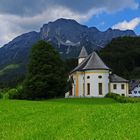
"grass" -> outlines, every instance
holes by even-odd
[[[16,69],[20,66],[17,64],[12,64],[8,65],[2,69],[0,71],[0,75],[2,75],[6,73],[6,72],[10,70]]]
[[[140,136],[140,103],[133,104],[129,103],[125,104],[118,103],[112,99],[105,98],[103,99],[94,98],[92,99],[56,99],[44,101],[30,101],[8,100],[0,100],[0,139],[3,140],[95,140],[139,140]]]

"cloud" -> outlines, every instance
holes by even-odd
[[[138,3],[135,2],[135,0],[116,0],[118,1],[110,0],[72,0],[34,0],[1,0],[0,7],[0,13],[12,14],[16,15],[27,16],[32,16],[42,12],[47,9],[51,7],[61,6],[69,9],[72,11],[82,13],[87,13],[89,10],[94,9],[105,9],[109,12],[119,10],[125,8],[130,8],[134,9],[138,8]]]
[[[135,0],[116,0],[118,1],[110,0],[99,0],[73,0],[69,1],[65,0],[1,0],[0,7],[0,27],[2,27],[0,31],[0,46],[1,46],[5,43],[6,43],[15,37],[25,32],[31,31],[34,30],[39,30],[39,29],[42,25],[42,24],[55,20],[59,18],[69,18],[74,19],[81,23],[87,21],[92,17],[103,12],[111,13],[117,11],[122,10],[125,8],[137,9],[139,5],[138,4]]]
[[[133,30],[140,24],[140,17],[137,17],[129,21],[124,20],[124,21],[116,24],[111,28],[115,29],[126,30],[128,30],[126,29]]]
[[[65,18],[69,18],[77,20],[79,22],[85,21],[89,19],[93,14],[96,11],[89,11],[88,13],[84,14],[75,13],[66,8],[62,7],[58,7],[56,8],[50,8],[43,12],[43,13],[35,15],[36,16],[28,17],[23,17],[15,15],[7,14],[3,14],[5,15],[0,14],[0,27],[2,27],[0,31],[0,44],[2,44],[6,43],[17,36],[25,32],[34,31],[32,30],[38,31],[43,24],[49,22],[47,21],[52,21],[62,17]]]

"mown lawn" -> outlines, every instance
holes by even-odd
[[[140,140],[140,103],[136,103],[130,104],[131,103],[124,104],[118,103],[111,99],[96,99],[58,99],[43,101],[30,101],[8,100],[0,100],[0,140],[61,140],[95,140]]]

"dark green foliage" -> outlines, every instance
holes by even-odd
[[[17,86],[17,87],[9,89],[7,88],[8,89],[4,89],[0,90],[0,98],[7,99],[21,99],[21,96],[23,92],[23,87],[20,85]]]
[[[3,97],[1,92],[0,95],[0,99]]]
[[[21,95],[23,94],[23,87],[22,86],[18,86],[15,88],[11,89],[7,92],[9,100],[10,99],[21,99]]]
[[[78,65],[78,60],[76,58],[72,58],[70,59],[66,59],[65,62],[66,71],[67,75]]]
[[[52,98],[57,97],[64,96],[66,84],[65,67],[64,63],[61,59],[58,53],[56,52],[52,46],[44,41],[39,41],[32,47],[30,57],[29,63],[28,72],[26,79],[24,83],[24,93],[22,97],[28,99],[33,99]]]
[[[140,102],[140,98],[133,98],[122,96],[121,96],[118,94],[112,93],[108,93],[106,96],[106,97],[115,99],[117,101],[121,103],[133,103]]]
[[[65,72],[68,78],[70,72],[79,64],[77,64],[78,60],[75,58],[69,58],[71,59],[66,59],[65,62],[65,69],[66,67]],[[72,88],[72,79],[68,79],[70,80],[67,82],[66,90],[71,92]]]
[[[121,38],[113,39],[100,53],[100,55],[108,66],[112,69],[114,73],[118,74],[121,76],[122,76],[127,79],[132,79],[130,78],[139,79],[140,77],[140,37],[119,37]]]
[[[8,67],[7,66],[3,68],[4,69],[6,70],[3,71],[3,73],[1,68],[0,72],[0,89],[9,88],[13,88],[22,83],[25,78],[25,70],[26,72],[25,67],[25,65],[19,64],[15,64],[20,66],[18,67],[16,67],[12,69],[6,69],[4,68]]]

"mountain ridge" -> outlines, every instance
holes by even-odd
[[[61,18],[53,22],[49,22],[41,27],[39,32],[34,31],[22,34],[0,48],[0,69],[2,69],[8,65],[12,64],[16,64],[20,65],[17,70],[13,71],[14,70],[10,70],[10,76],[5,75],[8,77],[12,78],[17,76],[17,79],[20,74],[24,75],[26,71],[26,67],[28,62],[29,54],[30,49],[34,43],[35,43],[39,40],[44,40],[50,43],[59,52],[63,59],[64,58],[74,58],[78,56],[81,49],[84,46],[88,52],[89,53],[93,51],[93,50],[97,50],[97,51],[103,48],[114,38],[126,36],[133,36],[135,37],[136,35],[134,31],[130,30],[123,31],[115,29],[115,30],[110,28],[103,32],[99,30],[95,27],[89,27],[85,25],[82,25],[76,21],[71,19],[65,19]],[[1,76],[0,75],[0,79],[6,79],[5,77],[1,78]],[[15,74],[16,76],[13,75]]]
[[[20,60],[21,62],[23,58],[29,59],[28,58],[29,51],[32,45],[39,40],[43,40],[47,41],[52,44],[55,48],[61,55],[63,58],[77,57],[83,45],[87,50],[88,52],[92,52],[94,50],[99,50],[105,47],[106,43],[107,44],[114,38],[122,36],[136,36],[135,32],[131,30],[122,31],[117,29],[112,29],[110,28],[105,31],[101,31],[99,30],[95,27],[89,27],[85,25],[82,25],[76,21],[72,19],[66,19],[60,18],[62,19],[58,19],[53,22],[49,22],[41,27],[39,32],[34,31],[26,33],[23,34],[15,38],[11,41],[0,48],[0,60],[2,60],[2,62],[0,62],[0,68],[4,65],[5,65],[16,62]]]

